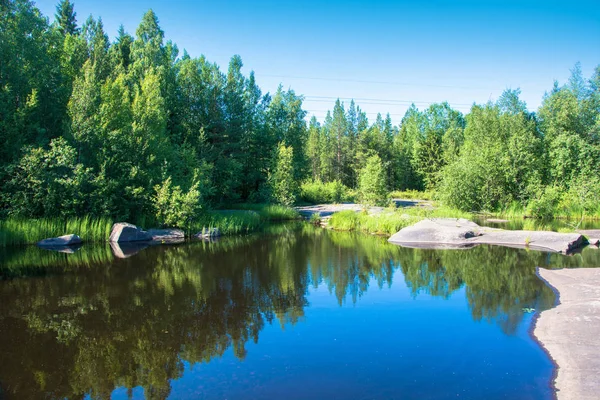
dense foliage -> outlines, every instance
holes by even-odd
[[[29,0],[0,1],[0,206],[0,217],[51,218],[90,215],[135,221],[150,216],[165,225],[183,225],[201,210],[239,202],[278,203],[342,201],[356,197],[369,203],[381,202],[391,190],[428,190],[448,205],[467,211],[517,209],[539,217],[560,212],[600,215],[600,181],[597,175],[600,163],[600,65],[587,81],[576,64],[566,85],[555,84],[536,113],[528,111],[517,90],[508,90],[495,102],[475,106],[464,116],[446,103],[434,104],[422,111],[411,105],[398,127],[392,125],[391,118],[379,115],[371,125],[359,105],[337,101],[322,123],[313,117],[307,124],[302,97],[280,87],[274,94],[262,94],[253,74],[243,75],[241,57],[233,56],[225,72],[204,57],[193,58],[166,39],[155,14],[148,10],[133,36],[121,28],[115,41],[111,43],[100,19],[88,18],[79,28],[74,6],[69,0],[60,1],[52,25]]]
[[[11,0],[0,4],[0,142],[0,183],[2,190],[0,213],[5,216],[40,217],[66,217],[91,214],[135,221],[151,215],[164,225],[182,225],[206,205],[228,204],[238,201],[293,201],[298,191],[293,184],[304,176],[306,161],[304,150],[307,133],[301,97],[281,88],[273,95],[261,93],[252,74],[243,76],[241,57],[233,56],[226,72],[203,57],[191,58],[186,52],[181,57],[175,44],[166,41],[155,14],[151,10],[144,15],[134,37],[120,29],[116,41],[111,44],[100,19],[88,18],[79,29],[72,2],[64,0],[57,7],[56,20],[52,25],[29,0]],[[291,193],[282,193],[283,185],[290,186]]]

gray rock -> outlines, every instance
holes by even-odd
[[[145,231],[132,224],[126,223],[114,223],[109,239],[109,242],[120,242],[118,243],[126,242],[145,241],[149,241],[153,238]]]
[[[579,230],[578,233],[580,233],[588,238],[588,240],[591,245],[600,246],[600,229],[591,229],[589,230]]]
[[[217,228],[203,228],[201,232],[199,232],[195,235],[197,238],[204,239],[210,239],[217,238],[221,236],[220,230]]]
[[[41,247],[63,247],[70,246],[83,243],[81,239],[78,235],[74,234],[70,234],[54,238],[50,238],[39,241],[37,245]]]
[[[596,238],[588,238],[588,240],[589,244],[597,247],[600,246],[600,239]]]
[[[146,232],[151,236],[152,241],[167,242],[179,242],[185,239],[185,234],[183,230],[177,229],[151,229]]]
[[[464,219],[438,218],[440,219],[429,219],[421,221],[412,226],[402,229],[390,238],[389,242],[409,247],[432,248],[460,248],[469,247],[481,244],[499,245],[509,247],[524,248],[563,253],[570,253],[587,244],[585,237],[577,233],[561,233],[542,231],[522,231],[506,230],[483,227]]]
[[[554,383],[557,390],[557,400],[595,400],[599,398],[600,385],[600,342],[597,337],[600,330],[600,268],[579,268],[555,270],[549,270],[538,268],[537,273],[546,283],[558,292],[560,302],[554,308],[541,312],[535,324],[534,335],[547,351],[558,366],[558,372]]]

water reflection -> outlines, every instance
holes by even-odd
[[[246,358],[248,342],[257,342],[265,324],[295,324],[303,319],[311,289],[325,284],[340,304],[359,302],[373,281],[380,287],[393,285],[394,279],[404,279],[414,297],[424,293],[446,299],[466,284],[466,299],[474,319],[493,322],[508,334],[514,333],[524,316],[523,307],[546,309],[554,303],[554,295],[534,274],[535,266],[573,267],[599,263],[600,252],[593,250],[571,257],[495,247],[443,251],[408,249],[388,244],[382,238],[321,230],[305,224],[277,226],[275,232],[259,236],[224,239],[215,243],[196,242],[174,246],[151,246],[128,258],[115,258],[108,246],[86,247],[71,255],[49,252],[30,247],[2,254],[2,274],[9,277],[29,270],[34,276],[0,281],[0,385],[7,399],[49,398],[54,399],[76,399],[89,395],[95,399],[108,399],[116,387],[143,387],[147,399],[166,399],[171,391],[170,381],[183,375],[185,363],[206,363],[232,349],[238,360]],[[50,272],[44,276],[37,275],[42,271]]]

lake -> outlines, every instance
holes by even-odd
[[[109,245],[86,245],[71,255],[29,247],[0,249],[0,367],[0,398],[5,399],[498,399],[552,399],[553,363],[530,334],[536,313],[554,306],[555,294],[535,276],[535,266],[550,268],[600,266],[600,250],[587,249],[573,256],[487,246],[463,250],[426,250],[397,247],[376,236],[329,231],[306,224],[273,225],[265,233],[210,242],[195,241],[183,244],[121,249],[129,258],[115,258]]]

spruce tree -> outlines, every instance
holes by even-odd
[[[56,11],[55,18],[58,25],[59,31],[64,35],[68,34],[73,35],[80,33],[76,22],[76,14],[74,11],[74,4],[67,0],[62,0],[56,7]]]

